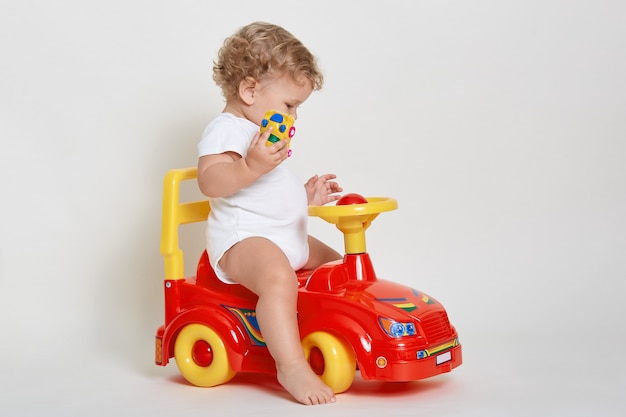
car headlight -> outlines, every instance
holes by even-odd
[[[396,338],[406,336],[412,336],[416,334],[416,329],[415,324],[411,322],[403,323],[387,318],[379,317],[379,323],[382,329],[390,336]]]

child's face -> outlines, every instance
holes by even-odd
[[[297,81],[289,76],[278,76],[267,78],[257,82],[254,88],[254,98],[252,103],[249,107],[246,116],[253,122],[260,125],[265,113],[269,110],[274,110],[289,114],[297,120],[297,108],[308,98],[312,92],[312,87],[311,83],[308,79],[304,78]]]

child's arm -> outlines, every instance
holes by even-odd
[[[270,135],[271,128],[262,134],[257,133],[250,144],[246,158],[234,152],[226,152],[221,154],[205,155],[198,159],[198,184],[201,192],[208,197],[221,197],[234,194],[243,188],[253,183],[264,174],[270,171],[286,159],[288,151],[284,140],[277,142],[268,147],[265,143]]]

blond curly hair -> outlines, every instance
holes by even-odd
[[[237,97],[240,83],[248,77],[253,77],[256,81],[275,74],[288,74],[298,81],[304,77],[310,81],[314,90],[322,89],[323,82],[323,76],[317,65],[317,60],[303,44],[289,32],[280,26],[263,22],[254,22],[243,27],[226,39],[218,53],[218,57],[213,66],[213,78],[227,100]]]

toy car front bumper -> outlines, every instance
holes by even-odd
[[[376,351],[373,356],[374,364],[360,364],[361,373],[364,379],[369,380],[396,381],[410,381],[428,378],[451,371],[462,363],[462,349],[457,339],[428,349],[407,349],[403,350],[393,349]]]

